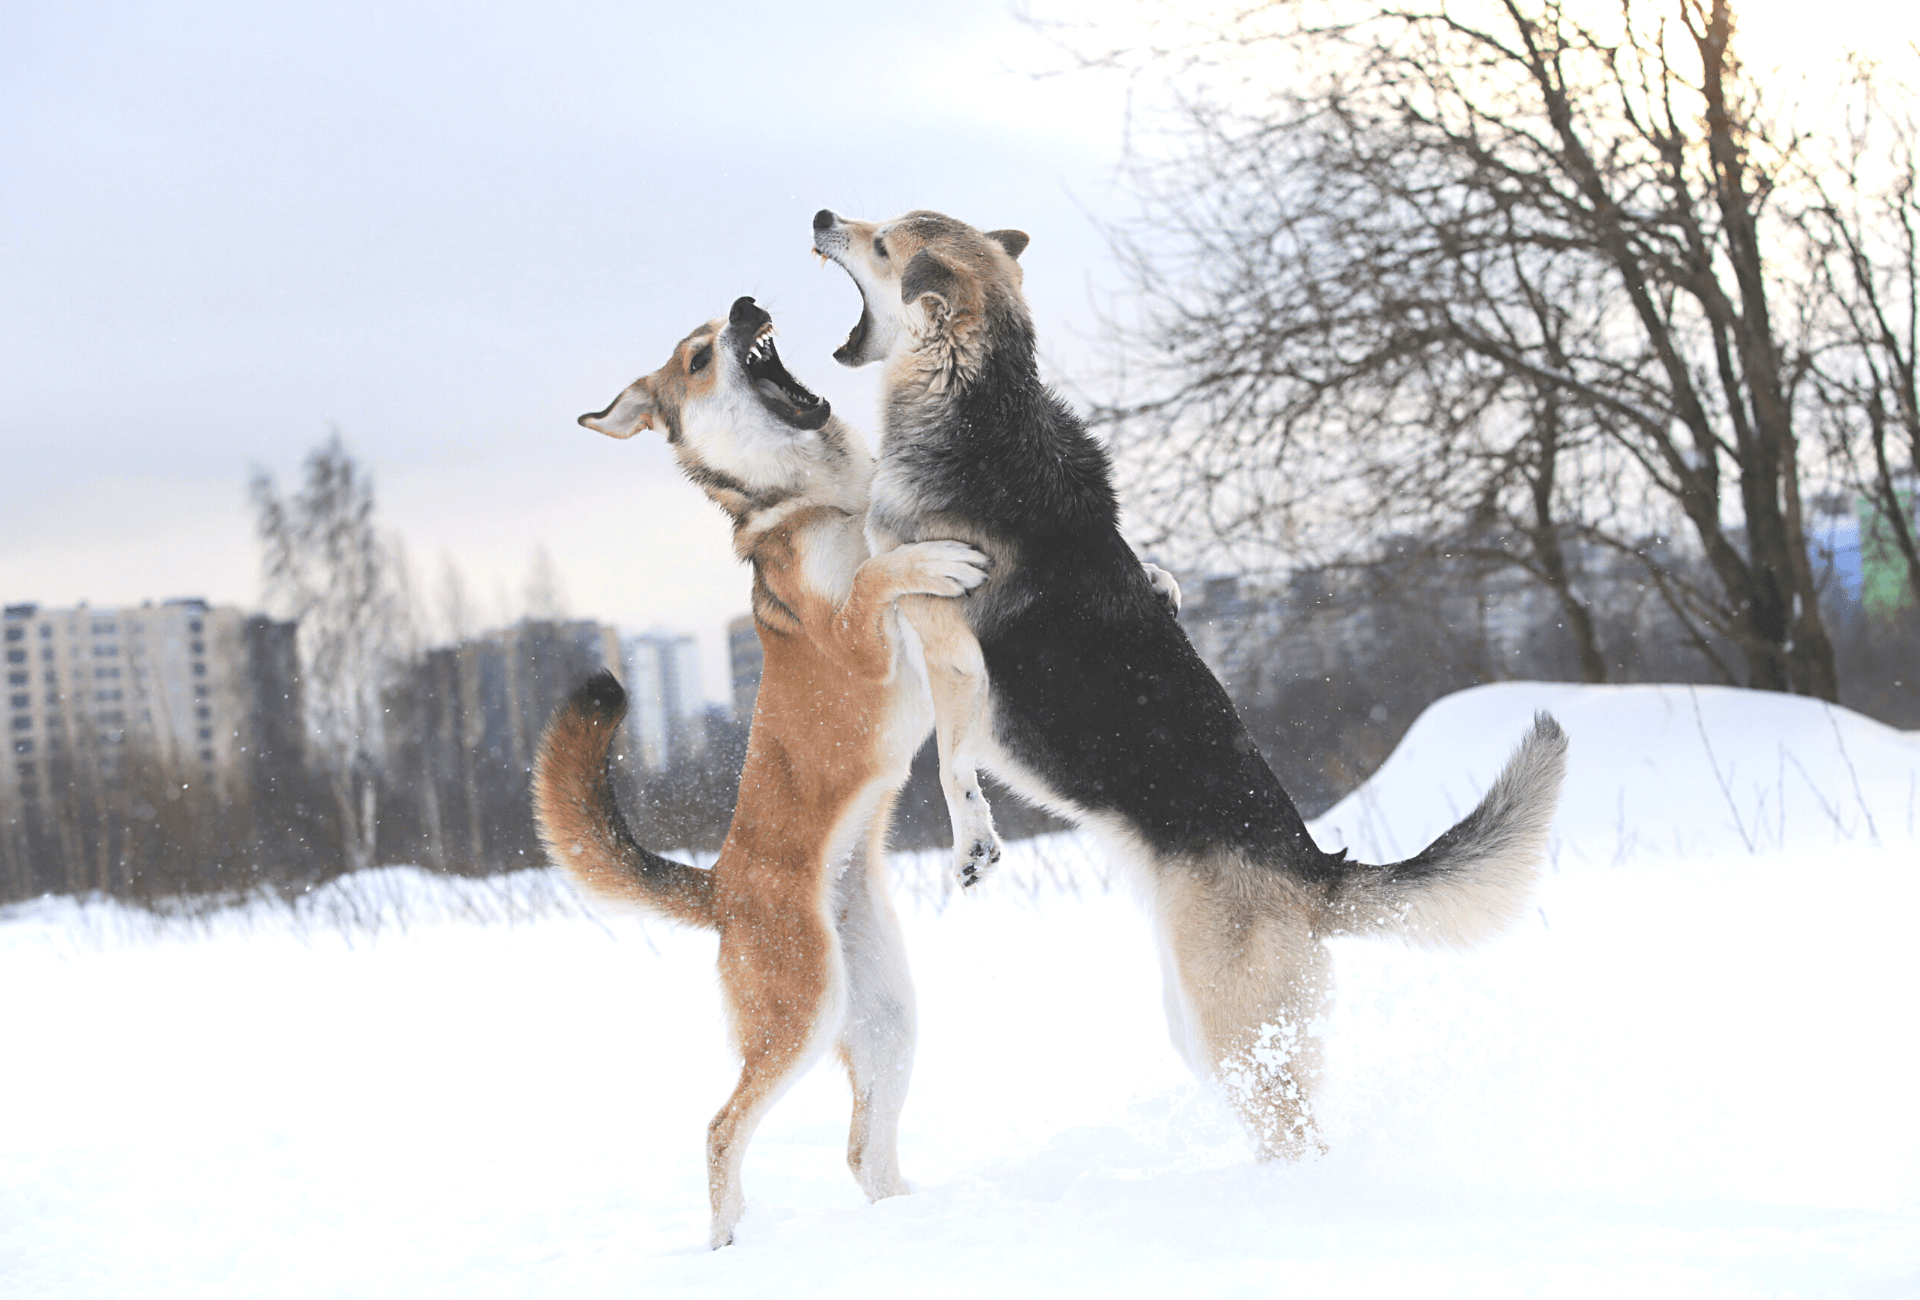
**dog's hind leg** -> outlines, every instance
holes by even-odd
[[[854,1094],[847,1160],[856,1180],[872,1200],[904,1194],[909,1190],[898,1169],[897,1128],[910,1081],[917,1026],[914,993],[901,931],[886,889],[883,844],[885,814],[879,828],[843,878],[837,915],[848,987],[847,1014],[840,1049]]]
[[[963,888],[976,884],[1001,858],[1001,846],[978,775],[990,737],[989,682],[981,648],[958,603],[922,597],[903,597],[899,609],[921,639],[935,716],[941,785],[948,807],[954,840],[955,869]]]
[[[1331,963],[1324,946],[1306,921],[1304,909],[1262,906],[1265,881],[1232,879],[1249,868],[1231,866],[1219,871],[1166,870],[1155,890],[1171,1028],[1191,1068],[1214,1079],[1255,1134],[1264,1157],[1291,1159],[1324,1148],[1315,1128],[1309,1104],[1320,1071],[1321,1046],[1313,1026],[1331,997]]]
[[[832,1040],[839,1027],[844,992],[837,938],[813,899],[805,899],[786,909],[773,900],[745,915],[740,908],[728,915],[722,929],[720,972],[742,1065],[737,1087],[708,1127],[708,1171],[712,1213],[710,1244],[715,1249],[729,1244],[745,1206],[741,1172],[748,1143],[764,1114]]]

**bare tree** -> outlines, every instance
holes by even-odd
[[[1147,308],[1131,334],[1147,396],[1104,409],[1135,498],[1166,539],[1324,562],[1391,534],[1420,533],[1442,548],[1518,565],[1555,590],[1589,679],[1605,672],[1566,544],[1631,560],[1670,604],[1704,654],[1725,637],[1738,657],[1725,671],[1752,686],[1836,698],[1838,683],[1801,515],[1802,440],[1813,312],[1775,211],[1775,190],[1803,141],[1769,125],[1737,59],[1728,0],[1639,0],[1579,9],[1549,0],[1413,4],[1280,0],[1241,11],[1156,56],[1186,88],[1178,155],[1137,169],[1146,215],[1120,242]],[[1648,542],[1685,531],[1698,543],[1706,581],[1670,547]]]
[[[567,617],[566,608],[567,603],[560,577],[545,544],[536,544],[530,559],[528,573],[524,589],[524,618],[542,621],[561,621]]]
[[[479,629],[479,614],[463,574],[449,553],[442,552],[441,574],[437,589],[437,601],[441,635],[447,644],[456,645],[472,637]]]
[[[1853,487],[1872,504],[1864,524],[1879,535],[1862,537],[1863,546],[1883,546],[1904,564],[1909,601],[1920,602],[1920,552],[1913,523],[1916,496],[1920,491],[1920,404],[1916,392],[1916,361],[1920,356],[1920,121],[1916,121],[1914,96],[1906,87],[1878,76],[1872,65],[1856,60],[1852,97],[1838,154],[1805,178],[1810,199],[1796,213],[1820,296],[1818,345],[1812,359],[1813,380],[1821,399],[1822,426],[1837,461],[1847,468]]]
[[[397,549],[375,526],[372,480],[349,453],[337,431],[305,461],[303,486],[283,500],[265,471],[256,472],[251,484],[267,602],[297,622],[310,750],[331,788],[351,869],[373,865],[380,784],[385,752],[382,694],[407,635],[408,616]]]

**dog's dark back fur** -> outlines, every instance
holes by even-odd
[[[1245,730],[1223,688],[1202,661],[1121,536],[1109,458],[1078,417],[1038,378],[1031,327],[1020,313],[1006,312],[984,332],[990,340],[979,370],[952,391],[936,424],[924,424],[924,405],[894,413],[886,453],[915,483],[925,515],[967,518],[1014,545],[1013,569],[973,601],[972,617],[994,686],[995,734],[1003,747],[1054,791],[1088,812],[1117,812],[1159,852],[1190,853],[1212,847],[1236,847],[1311,882],[1325,882],[1344,855],[1322,855],[1307,834],[1303,820]],[[899,528],[910,535],[924,525],[900,519]]]

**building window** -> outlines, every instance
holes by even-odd
[[[8,642],[16,642],[24,639],[24,629],[19,627],[8,627],[5,632],[5,640]]]
[[[18,739],[13,742],[13,753],[20,755],[32,754],[35,745],[31,738],[26,739]]]
[[[26,731],[32,729],[32,717],[24,715],[17,715],[12,718],[11,729],[15,731]]]
[[[196,717],[201,720],[206,720],[210,719],[211,711],[209,707],[205,705],[198,705],[195,710]]]
[[[23,780],[31,780],[36,774],[35,765],[31,762],[23,762],[16,765],[19,777]]]
[[[95,622],[91,625],[92,635],[97,636],[114,635],[117,631],[117,625],[112,622]]]
[[[22,693],[18,693],[10,696],[10,707],[17,709],[25,709],[29,707],[30,703],[30,698],[28,694]]]
[[[194,686],[193,691],[195,698],[206,698],[209,694],[209,688],[203,684],[198,684]]]
[[[52,637],[52,626],[44,623],[40,625],[39,632],[40,637],[43,641]]]
[[[95,668],[94,673],[95,680],[103,680],[118,679],[121,675],[121,668],[116,667]]]
[[[213,737],[212,729],[208,727],[202,727],[197,729],[197,738],[203,742],[210,742]]]
[[[123,700],[124,691],[118,688],[109,690],[100,690],[95,692],[95,702],[118,702]]]
[[[112,644],[96,644],[93,648],[94,657],[114,657],[119,655],[119,646]]]
[[[210,764],[214,761],[214,752],[210,749],[202,749],[199,754],[201,760]]]
[[[189,620],[188,627],[188,631],[192,634],[197,635],[201,633],[203,625],[199,619]]]
[[[203,655],[205,651],[204,641],[194,641],[189,645],[190,653],[197,655]]]
[[[27,656],[24,649],[10,649],[6,651],[6,659],[9,664],[22,664],[26,662]]]
[[[195,676],[204,676],[206,673],[206,666],[204,662],[195,662],[192,666],[192,671]]]
[[[29,673],[22,671],[16,671],[8,673],[8,685],[13,686],[27,685],[29,679]]]

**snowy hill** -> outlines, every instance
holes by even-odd
[[[706,936],[583,914],[544,872],[481,886],[396,869],[333,885],[295,914],[259,908],[194,929],[155,927],[106,906],[43,903],[0,916],[0,1115],[0,1294],[37,1296],[801,1296],[885,1291],[903,1296],[1920,1295],[1920,1119],[1911,1103],[1920,951],[1909,931],[1920,893],[1914,798],[1920,739],[1808,701],[1721,690],[1500,685],[1437,703],[1369,785],[1314,826],[1364,857],[1405,856],[1473,803],[1539,706],[1559,715],[1574,745],[1553,860],[1530,919],[1494,944],[1461,956],[1344,939],[1319,1109],[1331,1153],[1297,1166],[1257,1167],[1231,1118],[1173,1058],[1145,918],[1074,835],[1020,845],[978,898],[946,895],[928,854],[898,864],[924,1031],[901,1147],[914,1196],[868,1206],[845,1171],[846,1085],[822,1065],[774,1110],[747,1160],[748,1213],[733,1249],[705,1251],[704,1125],[732,1082]]]
[[[1315,823],[1315,834],[1326,847],[1350,846],[1358,857],[1381,862],[1410,856],[1474,805],[1518,742],[1536,708],[1553,712],[1572,738],[1565,794],[1555,825],[1555,859],[1561,863],[1616,864],[1653,854],[1680,858],[1771,849],[1815,849],[1850,843],[1916,844],[1916,805],[1920,800],[1920,734],[1905,733],[1821,701],[1717,687],[1612,686],[1509,683],[1474,688],[1443,699],[1425,711],[1377,774]]]

